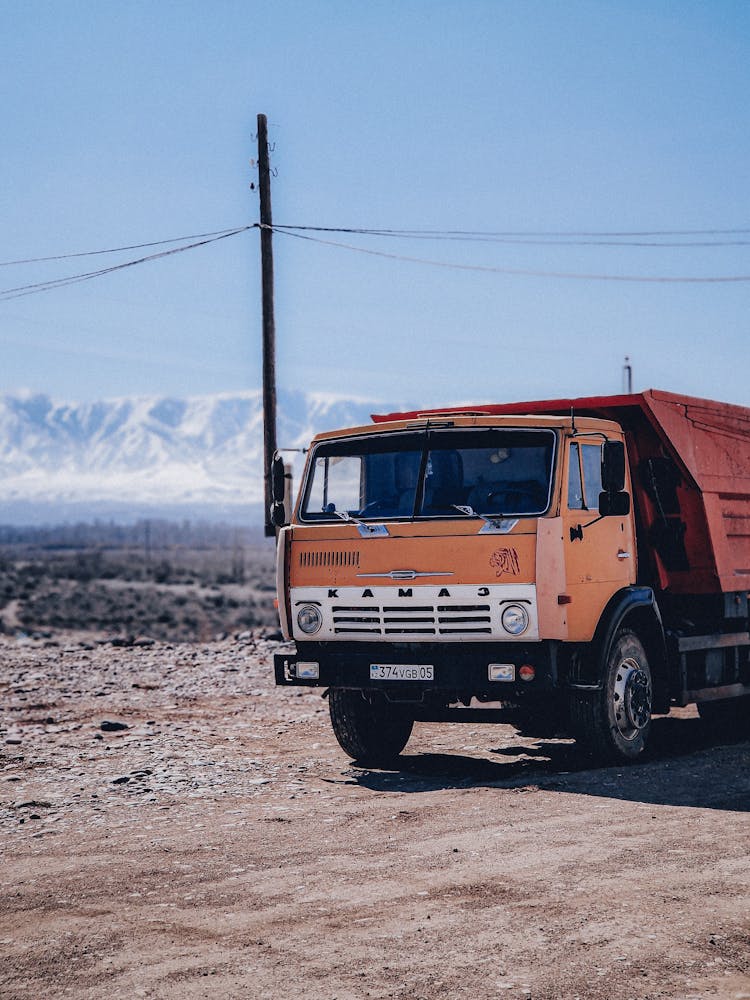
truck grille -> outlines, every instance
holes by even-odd
[[[369,603],[344,606],[340,605],[332,607],[333,629],[336,634],[427,636],[449,635],[454,636],[492,634],[492,623],[489,604],[447,604],[411,606],[393,606]]]
[[[301,567],[359,567],[360,559],[360,551],[304,550],[300,552],[299,563]]]
[[[299,641],[309,641],[311,637],[298,628],[298,615],[305,605],[312,605],[319,610],[322,620],[320,629],[314,633],[315,641],[406,643],[433,642],[478,643],[496,640],[506,642],[536,641],[539,637],[536,610],[535,585],[515,583],[482,585],[453,583],[449,580],[438,584],[414,585],[407,583],[350,586],[333,584],[322,587],[292,587],[291,596],[293,637]],[[529,615],[529,627],[520,636],[512,636],[502,627],[503,608],[512,603],[522,603]]]

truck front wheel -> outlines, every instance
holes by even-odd
[[[640,639],[629,629],[623,628],[617,632],[609,648],[602,676],[602,688],[595,692],[574,692],[571,708],[571,715],[576,737],[592,756],[603,761],[633,760],[645,750],[651,727],[652,695],[652,679],[647,657]]]
[[[405,706],[389,703],[383,696],[369,701],[359,690],[331,689],[328,698],[331,723],[335,735],[342,748],[356,761],[366,766],[386,766],[394,761],[405,747],[411,734],[413,726],[413,715]]]

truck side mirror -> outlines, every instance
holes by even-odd
[[[275,527],[280,528],[285,526],[287,522],[285,506],[283,502],[274,501],[271,506],[270,515],[271,522]]]
[[[619,491],[617,492],[601,492],[599,496],[599,513],[601,517],[616,516],[626,516],[630,513],[631,501],[630,495],[626,492]]]
[[[281,455],[276,454],[273,459],[271,473],[271,492],[273,501],[283,504],[285,497],[285,477],[286,473],[284,461]]]
[[[603,491],[608,494],[617,494],[623,491],[625,486],[625,447],[623,441],[612,441],[608,440],[603,443],[602,451],[601,474]]]
[[[286,465],[281,455],[277,453],[274,457],[271,468],[271,503],[269,513],[270,524],[278,528],[286,525],[293,509],[292,482],[292,473],[291,466]]]

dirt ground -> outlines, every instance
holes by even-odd
[[[327,1000],[521,997],[536,1000],[655,1000],[659,998],[750,998],[750,743],[711,744],[692,709],[655,721],[653,754],[635,767],[592,769],[567,741],[523,738],[506,725],[419,725],[396,771],[367,771],[352,765],[333,739],[320,692],[273,688],[271,662],[276,643],[255,634],[205,645],[115,647],[69,636],[56,644],[0,638],[0,830],[0,994],[5,1000],[38,997],[257,998]]]

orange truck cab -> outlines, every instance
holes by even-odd
[[[320,434],[312,442],[291,523],[286,524],[281,461],[274,469],[274,521],[280,526],[276,569],[282,633],[297,649],[275,655],[276,683],[327,688],[332,726],[343,750],[366,765],[388,764],[404,749],[415,721],[507,721],[510,705],[526,727],[570,732],[598,759],[634,759],[647,745],[652,715],[693,701],[711,723],[744,727],[750,715],[750,645],[747,589],[750,584],[750,409],[651,390],[633,395],[525,402],[375,416],[371,425]],[[506,710],[482,711],[482,706],[499,702]]]

